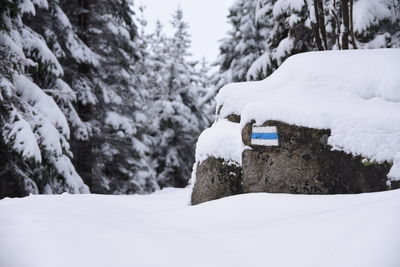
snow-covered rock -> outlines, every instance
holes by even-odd
[[[241,139],[240,124],[221,118],[215,122],[211,127],[202,132],[196,145],[196,161],[193,170],[191,183],[193,187],[191,202],[194,205],[204,202],[241,193],[241,187],[242,179],[241,170],[242,154],[244,147]]]
[[[217,96],[218,108],[220,112],[220,117],[225,117],[231,114],[241,115],[241,127],[252,121],[259,125],[269,120],[281,121],[293,125],[317,129],[331,129],[331,134],[327,142],[335,150],[339,150],[353,155],[367,158],[371,161],[380,163],[386,161],[394,164],[388,176],[393,181],[400,180],[400,174],[398,164],[400,156],[400,49],[379,49],[377,50],[362,50],[311,52],[296,55],[287,59],[277,71],[263,81],[230,84],[222,88]]]
[[[209,128],[202,132],[197,142],[196,147],[196,162],[200,163],[210,157],[220,158],[228,162],[232,161],[241,164],[241,155],[244,147],[242,143],[240,131],[240,124],[232,122],[225,119],[219,119]]]

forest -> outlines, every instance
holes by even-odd
[[[400,267],[400,85],[400,0],[0,0],[0,267],[322,267]]]
[[[158,22],[155,29],[148,29],[143,7],[138,1],[126,0],[0,0],[0,198],[37,194],[84,193],[117,194],[147,194],[166,187],[184,187],[188,185],[194,161],[196,140],[201,132],[213,123],[215,110],[215,96],[222,86],[232,82],[260,80],[269,76],[291,55],[309,51],[386,48],[400,48],[400,2],[395,0],[236,0],[230,8],[228,18],[230,29],[221,39],[219,57],[213,62],[194,60],[190,54],[191,41],[190,28],[181,9],[171,15],[171,24],[174,30],[174,35],[167,35],[162,24]]]

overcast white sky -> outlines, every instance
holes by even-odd
[[[215,60],[218,54],[218,49],[219,45],[218,40],[222,39],[229,28],[227,21],[228,10],[235,0],[140,0],[135,3],[142,2],[146,7],[145,15],[150,24],[148,26],[151,30],[154,29],[155,22],[158,18],[163,23],[167,34],[171,34],[171,29],[169,23],[171,19],[171,15],[179,5],[183,9],[184,20],[188,22],[190,27],[190,32],[192,36],[192,52],[195,58],[201,59],[203,56],[210,62]]]

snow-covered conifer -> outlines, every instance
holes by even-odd
[[[400,47],[400,30],[398,26],[400,21],[400,0],[384,0],[380,1],[368,0],[265,0],[248,1],[237,0],[230,9],[229,21],[233,27],[223,41],[220,47],[220,56],[218,62],[220,69],[219,73],[216,77],[215,83],[218,88],[231,81],[255,80],[264,78],[269,75],[289,56],[297,53],[315,50]]]
[[[78,111],[90,123],[92,130],[92,136],[89,141],[78,140],[72,144],[80,158],[75,163],[82,175],[94,192],[103,193],[146,193],[151,192],[158,188],[148,157],[151,142],[148,137],[146,127],[147,116],[145,110],[147,98],[145,61],[143,52],[145,44],[138,38],[137,25],[134,20],[136,16],[133,9],[133,2],[129,0],[106,0],[96,1],[84,0],[79,2],[63,1],[62,5],[76,32],[83,41],[98,57],[98,64],[92,64],[84,63],[72,66],[72,71],[84,77],[77,90],[77,94],[83,96],[79,100]]]
[[[37,8],[48,9],[48,1],[6,1],[2,6],[0,24],[0,53],[2,65],[0,69],[1,105],[1,154],[2,175],[0,196],[21,196],[33,193],[60,193],[64,192],[77,193],[89,192],[88,188],[83,182],[71,162],[72,155],[69,144],[70,130],[66,117],[51,95],[34,81],[45,80],[37,77],[51,77],[57,80],[63,76],[63,69],[56,56],[51,50],[42,36],[24,23],[27,17],[36,15]]]
[[[194,144],[201,130],[205,128],[208,123],[207,119],[200,107],[199,102],[201,98],[202,92],[198,87],[195,67],[197,63],[189,60],[190,55],[189,50],[191,42],[187,24],[183,19],[183,14],[180,8],[173,14],[172,23],[175,32],[173,37],[166,40],[162,34],[160,24],[157,25],[156,31],[153,37],[157,40],[163,40],[156,47],[156,53],[162,53],[167,50],[168,58],[162,58],[154,63],[154,67],[162,69],[162,74],[160,82],[159,90],[155,95],[155,100],[152,111],[154,126],[157,131],[155,134],[155,143],[153,156],[156,162],[157,180],[161,186],[175,186],[182,187],[187,185],[190,176],[192,163],[194,162]],[[160,44],[165,44],[165,47],[159,47]]]

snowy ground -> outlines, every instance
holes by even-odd
[[[149,196],[115,196],[85,195],[33,196],[21,199],[5,199],[0,201],[0,267],[69,267],[136,266],[140,267],[153,266],[171,267],[188,266],[192,267],[277,266],[342,266],[374,266],[379,267],[400,266],[400,190],[373,194],[328,196],[310,196],[267,194],[248,194],[205,203],[197,206],[187,206],[190,191],[186,190],[165,190]]]

